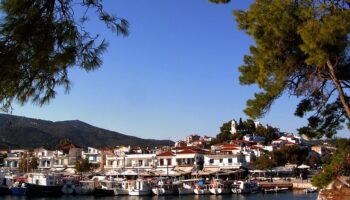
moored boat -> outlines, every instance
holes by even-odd
[[[201,180],[199,181],[195,184],[194,193],[198,195],[201,195],[210,194],[209,187],[210,186],[203,183],[205,182]]]
[[[178,194],[181,195],[194,194],[194,191],[195,185],[198,180],[199,179],[186,179],[188,180],[184,180],[180,181],[180,183],[178,187]]]
[[[101,180],[100,182],[99,180],[97,187],[95,188],[95,192],[94,194],[98,196],[113,196],[115,195],[116,181],[110,180]]]
[[[95,189],[95,182],[91,180],[82,180],[84,181],[79,181],[79,185],[75,186],[75,188],[74,189],[76,194],[81,195],[89,195],[94,193]]]
[[[221,179],[215,179],[211,181],[213,182],[209,185],[209,191],[211,194],[218,195],[223,194],[227,194],[231,193],[231,191],[229,185],[225,184]]]
[[[256,182],[250,181],[235,181],[232,185],[232,190],[231,188],[232,193],[237,194],[245,194],[254,193],[259,191],[259,188]]]
[[[129,190],[128,189],[129,185],[127,181],[125,180],[121,181],[119,181],[116,183],[116,187],[114,189],[114,194],[117,195],[127,195],[129,194]]]
[[[61,190],[63,194],[74,194],[75,192],[76,180],[72,177],[67,177],[63,179],[63,186]]]
[[[40,173],[31,173],[28,178],[28,180],[26,184],[27,192],[28,195],[37,196],[59,196],[63,194],[61,190],[62,190],[63,186],[60,177],[56,176],[52,174]]]
[[[152,193],[151,187],[150,184],[146,181],[142,179],[137,179],[133,184],[129,186],[128,194],[131,196],[136,196],[151,195]]]
[[[307,193],[314,193],[318,191],[318,188],[316,187],[310,187],[312,188],[307,188],[304,190],[306,194]]]
[[[23,182],[16,181],[13,185],[13,186],[10,187],[11,193],[11,194],[21,196],[26,195],[27,191],[26,184]]]
[[[0,177],[0,194],[10,194],[11,192],[10,187],[13,185],[14,177],[13,175],[3,174],[1,174]]]
[[[281,188],[276,186],[275,188],[265,188],[264,191],[266,193],[271,193],[275,192],[275,193],[288,191],[290,189],[286,188]]]
[[[160,184],[162,185],[158,185],[152,188],[152,192],[153,194],[158,196],[161,195],[172,195],[176,193],[178,191],[177,186],[178,185],[170,184]]]

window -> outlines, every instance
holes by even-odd
[[[221,164],[223,161],[222,157],[219,161]]]
[[[214,159],[210,159],[209,162],[211,164],[215,163],[214,162]]]
[[[158,165],[163,166],[164,164],[164,159],[160,159],[160,164]]]
[[[172,165],[172,160],[171,159],[167,159],[167,165]]]
[[[137,166],[142,166],[143,164],[143,160],[138,160],[138,164],[140,164]]]
[[[228,163],[232,163],[232,158],[229,158],[228,161]]]

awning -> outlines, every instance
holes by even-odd
[[[301,165],[296,168],[303,169],[309,169],[310,167],[310,166],[302,164],[303,165]]]
[[[124,171],[120,174],[122,175],[129,176],[134,176],[138,175],[138,173],[132,170],[129,169]]]
[[[178,173],[182,174],[182,175],[191,173],[193,171],[193,167],[176,167],[172,170]]]
[[[108,176],[113,176],[122,175],[122,172],[119,170],[108,170],[103,173]]]

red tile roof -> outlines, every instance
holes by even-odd
[[[209,152],[202,150],[197,150],[191,149],[187,149],[179,152],[176,153],[179,154],[197,154],[195,153],[200,154],[206,154]]]
[[[174,153],[171,151],[167,151],[163,152],[157,155],[157,156],[161,156],[159,157],[164,156],[174,156]]]
[[[233,147],[226,147],[228,148],[224,148],[220,151],[226,151],[239,150],[239,148]]]

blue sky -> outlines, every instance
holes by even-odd
[[[36,106],[29,103],[23,106],[16,105],[12,114],[55,121],[78,119],[99,127],[144,138],[167,139],[177,140],[194,133],[202,135],[214,136],[219,132],[219,128],[223,123],[232,119],[247,118],[243,112],[246,100],[252,97],[257,88],[253,86],[240,86],[238,79],[238,67],[242,64],[243,56],[248,53],[249,46],[253,41],[241,31],[237,30],[232,13],[233,9],[247,9],[252,0],[234,1],[227,5],[218,5],[209,3],[205,0],[181,0],[167,1],[157,0],[143,1],[129,0],[109,1],[105,0],[105,7],[110,12],[127,19],[130,23],[130,36],[125,38],[117,36],[105,28],[103,23],[98,22],[92,15],[88,26],[91,31],[100,33],[110,44],[108,50],[103,57],[104,64],[101,68],[93,72],[86,73],[78,68],[71,70],[70,77],[73,83],[70,93],[65,95],[61,88],[56,98],[48,104],[41,107]],[[293,132],[307,120],[293,116],[296,103],[295,99],[285,95],[274,104],[270,112],[260,122],[278,127],[283,131]]]

